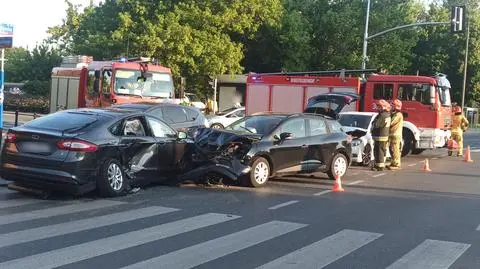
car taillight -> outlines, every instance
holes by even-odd
[[[72,151],[79,152],[93,152],[97,150],[97,145],[87,142],[79,140],[62,140],[57,143],[57,147],[62,150]]]
[[[17,139],[17,135],[14,133],[7,133],[6,140],[7,143],[15,143],[16,139]]]

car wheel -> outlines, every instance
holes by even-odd
[[[211,128],[216,129],[224,129],[224,126],[222,124],[216,123],[214,124],[213,125],[212,123]]]
[[[372,161],[371,158],[371,153],[372,149],[370,145],[371,144],[367,144],[364,148],[362,155],[362,165],[364,166],[368,166],[370,165]]]
[[[341,153],[337,153],[333,158],[330,167],[329,171],[327,173],[329,177],[331,180],[335,180],[337,176],[342,177],[345,175],[348,167],[348,161],[346,157]]]
[[[265,158],[259,157],[253,162],[251,171],[248,177],[248,185],[252,186],[253,187],[260,187],[265,186],[270,176],[270,167],[268,162]]]
[[[113,159],[104,163],[101,169],[99,178],[97,180],[97,187],[100,194],[105,197],[113,197],[118,196],[122,194],[126,186],[126,178],[124,173],[119,162]]]

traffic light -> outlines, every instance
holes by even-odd
[[[466,7],[464,6],[453,6],[451,10],[451,32],[454,33],[460,33],[464,32],[465,24],[465,13]]]

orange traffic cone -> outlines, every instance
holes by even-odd
[[[466,150],[465,160],[463,161],[468,162],[473,162],[473,160],[471,158],[470,150],[470,146],[467,146],[467,152]]]
[[[432,171],[429,167],[429,163],[428,159],[425,159],[424,163],[424,167],[423,167],[422,171],[428,172]]]
[[[332,189],[333,192],[344,192],[344,190],[341,183],[341,179],[340,176],[337,175],[335,178],[335,182]]]

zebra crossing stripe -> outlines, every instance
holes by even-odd
[[[147,228],[101,239],[46,252],[5,262],[0,263],[0,268],[5,269],[27,269],[31,268],[40,269],[47,269],[59,267],[72,263],[122,250],[140,245],[174,236],[180,234],[239,218],[240,216],[212,213],[205,214]]]
[[[28,221],[36,219],[52,217],[65,214],[76,213],[98,209],[125,204],[125,202],[114,201],[108,200],[97,200],[99,201],[88,202],[84,202],[68,205],[50,208],[32,211],[5,215],[0,217],[0,225],[15,223],[24,221]]]
[[[470,244],[466,244],[453,242],[430,240],[428,239],[414,249],[409,252],[388,267],[387,269],[407,268],[412,269],[448,269],[470,246]]]
[[[42,202],[34,199],[10,199],[8,200],[4,200],[0,201],[0,209],[8,208],[13,207],[28,205],[33,204],[37,204]]]
[[[87,230],[117,224],[134,220],[168,213],[178,211],[178,209],[155,206],[131,210],[123,212],[105,215],[63,223],[35,228],[27,230],[19,231],[6,234],[0,235],[0,248],[4,247],[38,240]]]
[[[150,268],[155,269],[165,268],[172,269],[182,269],[191,268],[227,255],[247,248],[282,235],[307,226],[305,224],[277,221],[273,221],[237,232],[202,243],[195,245],[176,251],[122,268],[124,269],[146,269]]]
[[[298,250],[256,268],[261,269],[284,269],[291,268],[314,269],[318,269],[323,268],[328,265],[382,236],[382,234],[350,230],[342,230],[342,231],[316,242]]]

